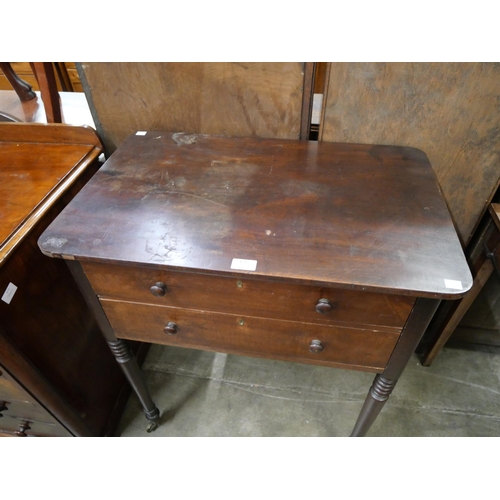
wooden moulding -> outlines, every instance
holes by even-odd
[[[29,143],[38,142],[60,144],[77,144],[93,146],[102,150],[102,146],[95,130],[88,126],[74,126],[66,124],[18,123],[11,123],[7,124],[2,124],[0,142],[10,142]]]
[[[413,306],[415,299],[407,296],[387,295],[374,293],[368,294],[359,291],[254,280],[250,277],[240,280],[216,276],[156,270],[152,269],[83,262],[82,266],[92,285],[96,294],[102,298],[134,302],[149,303],[160,306],[203,310],[224,313],[240,314],[244,310],[246,315],[257,316],[264,314],[268,318],[324,324],[358,326],[362,328],[374,328],[400,333]],[[333,311],[327,314],[319,314],[315,308],[318,300],[323,297],[330,301]],[[160,296],[154,296],[149,288],[156,283],[165,283],[166,294]]]
[[[40,151],[49,150],[56,162],[59,152],[61,171],[64,175],[59,182],[49,183],[30,183],[26,185],[32,190],[31,195],[32,204],[30,206],[20,203],[18,208],[11,210],[19,205],[14,198],[23,199],[23,193],[12,193],[12,198],[2,200],[9,208],[9,216],[14,216],[14,226],[11,221],[7,221],[5,211],[0,220],[0,232],[4,238],[0,243],[0,266],[44,215],[68,189],[72,186],[74,182],[85,170],[102,152],[102,147],[94,130],[89,127],[74,127],[69,125],[10,123],[0,123],[0,150],[9,151],[15,150],[17,158],[25,150],[26,154],[22,155],[22,159],[16,161],[13,166],[7,154],[0,159],[0,167],[7,175],[22,176],[30,175],[34,159],[29,154],[34,145],[38,145]],[[73,157],[78,159],[70,170],[64,163],[64,156],[70,149]],[[48,163],[43,165],[37,165],[35,169],[44,169],[45,173],[49,176],[52,165]],[[33,171],[33,175],[40,175],[40,172]],[[54,172],[54,178],[57,178],[58,172]],[[9,189],[7,184],[4,189]]]

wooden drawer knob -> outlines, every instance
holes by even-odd
[[[312,340],[309,347],[310,352],[315,354],[319,353],[323,351],[323,346],[320,340]]]
[[[26,430],[30,430],[31,429],[28,423],[22,423],[20,426],[18,431],[15,431],[15,435],[19,437],[27,437]]]
[[[319,313],[325,314],[329,312],[333,309],[333,307],[331,303],[328,299],[324,298],[321,298],[316,305],[316,311]]]
[[[150,287],[150,291],[153,295],[157,297],[161,297],[165,295],[167,290],[167,287],[165,283],[161,282],[157,282],[156,284]]]
[[[6,402],[0,402],[0,418],[3,417],[3,416],[2,412],[8,410],[8,408],[5,403]]]
[[[178,326],[173,322],[168,322],[166,326],[164,327],[163,331],[167,334],[172,335],[176,334],[178,330]]]

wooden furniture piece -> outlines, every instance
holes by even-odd
[[[451,337],[463,318],[478,296],[493,272],[497,273],[500,280],[500,204],[492,203],[489,207],[490,216],[486,218],[484,225],[480,229],[466,252],[467,257],[474,279],[472,288],[464,298],[442,307],[430,323],[427,334],[429,338],[424,347],[421,358],[422,365],[430,366]]]
[[[288,62],[281,63],[106,63],[85,62],[77,64],[79,75],[91,109],[97,130],[104,143],[106,155],[110,155],[129,135],[137,130],[161,130],[175,132],[215,134],[230,136],[252,136],[272,138],[307,139],[307,134],[312,94],[313,63]]]
[[[39,85],[48,123],[62,123],[60,100],[57,85],[55,69],[52,62],[31,62],[30,65]],[[8,62],[1,62],[0,68],[9,81],[22,102],[26,102],[36,98],[36,95],[31,86],[19,77]]]
[[[146,389],[141,374],[123,339],[149,342],[375,372],[376,377],[352,435],[364,435],[389,396],[441,299],[453,299],[464,295],[473,282],[457,236],[426,155],[414,148],[320,143],[294,140],[235,138],[140,131],[128,138],[38,240],[44,255],[66,259],[119,363],[133,384],[154,429],[159,414]]]
[[[129,388],[102,338],[101,332],[64,263],[44,256],[38,249],[37,241],[41,233],[101,165],[97,160],[102,151],[102,147],[94,131],[90,128],[40,124],[2,123],[0,127],[0,293],[0,401],[0,434],[39,436],[100,436],[112,433],[125,403]]]

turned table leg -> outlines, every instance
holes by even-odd
[[[144,377],[135,357],[130,350],[126,342],[120,339],[117,339],[111,326],[80,264],[76,261],[66,261],[67,264],[81,292],[90,309],[94,314],[98,325],[110,348],[117,361],[140,401],[147,419],[150,421],[147,431],[152,433],[159,425],[160,413],[152,399],[144,379]]]
[[[113,341],[107,340],[108,344],[117,361],[120,365],[124,373],[139,399],[145,413],[147,419],[151,422],[147,429],[148,432],[152,432],[158,427],[160,414],[158,409],[151,398],[142,373],[136,359],[133,355],[125,341],[117,339]]]
[[[389,397],[397,381],[392,381],[384,379],[380,374],[377,374],[368,394],[351,435],[351,437],[356,437],[365,436],[371,426],[376,419]]]
[[[364,437],[384,406],[422,337],[440,302],[439,300],[418,298],[416,303],[404,328],[386,368],[382,374],[377,374],[368,394],[351,435],[353,437]]]

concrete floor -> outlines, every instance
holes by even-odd
[[[146,421],[135,395],[130,397],[118,428],[118,434],[125,437],[200,436],[349,436],[374,375],[369,373],[258,359],[153,345],[143,365],[143,369],[153,397],[162,414],[161,425],[155,432],[148,434]],[[421,367],[415,354],[389,400],[369,432],[368,436],[500,436],[500,357],[498,353],[445,348],[430,368]]]

